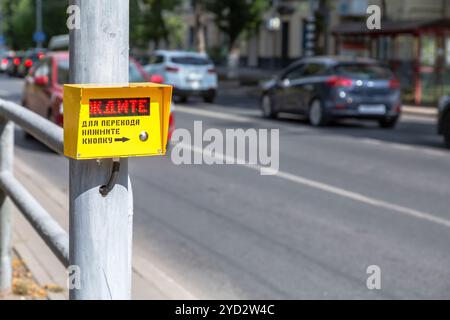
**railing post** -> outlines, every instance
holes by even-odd
[[[0,188],[0,294],[8,293],[11,289],[12,279],[12,249],[11,245],[12,231],[12,202]],[[0,173],[5,171],[12,172],[13,168],[14,129],[13,123],[0,116]]]
[[[79,288],[70,288],[70,299],[84,300],[89,299],[131,299],[131,253],[132,199],[129,199],[131,188],[128,175],[128,159],[120,160],[120,173],[115,187],[110,194],[104,197],[99,193],[99,188],[110,180],[113,159],[70,161],[70,264],[79,270]],[[70,63],[71,83],[128,83],[129,63],[129,0],[71,0],[69,4],[78,6],[80,10],[80,29],[70,30]]]

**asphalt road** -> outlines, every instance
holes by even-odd
[[[375,124],[350,121],[322,129],[312,129],[304,120],[287,117],[273,121],[262,120],[256,108],[256,100],[251,97],[241,97],[242,91],[226,89],[213,106],[196,100],[177,107],[176,116],[177,127],[192,130],[194,121],[201,120],[204,128],[280,129],[280,173],[275,176],[261,176],[255,168],[236,165],[174,165],[169,157],[132,159],[130,165],[135,198],[135,215],[134,234],[135,254],[143,255],[196,297],[204,299],[302,299],[319,298],[332,299],[355,298],[359,299],[450,298],[450,152],[443,148],[441,139],[435,133],[435,120],[417,117],[404,117],[396,130],[381,130]],[[36,141],[24,140],[22,131],[16,130],[16,155],[46,175],[51,182],[65,189],[68,185],[68,161],[48,150]],[[0,96],[20,101],[21,81],[1,77],[0,82]],[[366,267],[377,264],[381,270],[381,290],[368,290]]]

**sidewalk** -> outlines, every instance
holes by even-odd
[[[62,288],[56,292],[48,292],[48,298],[54,300],[61,300],[68,299],[68,291],[66,287],[66,270],[21,214],[14,208],[14,215],[13,244],[15,252],[22,259],[40,287],[55,288]],[[140,300],[169,300],[174,299],[191,300],[196,298],[172,280],[149,261],[134,252],[133,259],[132,298]],[[15,175],[63,228],[68,231],[68,190],[58,188],[50,183],[42,176],[18,157],[15,157]]]
[[[436,118],[438,115],[438,111],[436,107],[413,106],[409,105],[403,105],[402,108],[403,113],[409,115],[418,116],[431,117]]]
[[[48,291],[55,292],[60,290],[60,288],[56,286],[51,286],[43,287],[38,284],[29,270],[21,258],[16,254],[18,253],[13,249],[13,261],[12,259],[13,271],[12,288],[11,292],[7,293],[0,294],[0,300],[44,300],[48,299]]]

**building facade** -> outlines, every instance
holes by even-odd
[[[448,75],[450,70],[450,1],[446,0],[391,0],[385,1],[386,7],[382,10],[381,29],[369,30],[365,20],[349,19],[341,16],[340,23],[332,28],[332,33],[335,40],[335,54],[371,57],[386,62],[390,66],[402,83],[404,101],[416,104],[435,104],[439,97],[450,89],[450,79]],[[383,1],[379,0],[372,0],[367,3],[381,6]]]
[[[264,14],[264,22],[256,33],[240,39],[240,66],[269,69],[278,69],[287,65],[297,59],[304,57],[306,53],[306,43],[308,35],[307,27],[313,12],[316,20],[315,43],[315,54],[335,54],[371,57],[384,61],[390,65],[403,84],[405,101],[420,104],[433,104],[450,86],[450,11],[450,0],[282,0],[272,0],[270,9]],[[203,16],[206,49],[217,62],[226,63],[226,37],[215,27],[214,18],[210,13]],[[183,15],[186,26],[185,48],[195,49],[195,16],[189,0],[183,8]],[[371,5],[378,5],[381,10],[381,30],[368,30],[366,22],[368,17],[367,8]]]
[[[264,14],[264,22],[256,33],[246,37],[242,37],[240,45],[240,51],[241,61],[243,65],[251,67],[279,67],[303,56],[303,30],[305,19],[309,18],[310,10],[309,0],[273,0],[271,8]],[[207,51],[215,55],[222,53],[222,59],[226,53],[222,52],[226,38],[220,32],[215,25],[213,16],[207,13],[203,17],[205,39]],[[195,49],[195,18],[194,9],[189,0],[184,5],[183,12],[184,20],[187,26],[185,48]],[[269,21],[274,18],[278,19],[277,28],[271,29],[268,25]]]

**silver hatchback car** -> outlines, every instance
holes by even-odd
[[[144,67],[146,72],[150,74],[158,74],[162,76],[165,83],[173,86],[174,90],[174,95],[179,97],[185,102],[191,96],[198,96],[203,97],[204,101],[209,103],[213,103],[216,97],[218,85],[218,78],[215,66],[209,57],[205,54],[183,51],[174,51],[158,50],[150,57],[150,63]]]

